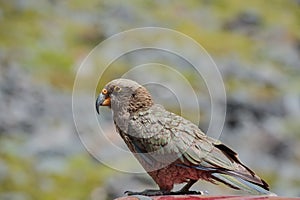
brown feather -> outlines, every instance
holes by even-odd
[[[228,158],[244,167],[247,170],[245,171],[229,171],[225,174],[229,174],[233,175],[235,174],[248,181],[258,185],[262,187],[267,190],[269,190],[269,186],[265,181],[260,178],[249,168],[242,163],[238,158],[238,154],[225,145],[223,144],[218,144],[214,146],[216,147],[222,151]],[[247,173],[248,172],[250,173]]]
[[[150,94],[147,90],[147,89],[141,86],[142,87],[137,88],[133,94],[132,95],[129,102],[129,107],[128,109],[129,113],[133,113],[135,112],[149,109],[154,103],[153,102]]]

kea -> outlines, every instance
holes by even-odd
[[[112,109],[114,123],[117,131],[125,142],[129,149],[147,172],[159,186],[159,190],[145,190],[141,192],[135,192],[127,191],[127,195],[144,195],[148,196],[174,194],[196,194],[201,192],[189,191],[190,187],[200,179],[214,183],[220,182],[234,189],[247,191],[252,194],[258,194],[271,195],[268,184],[258,176],[250,169],[239,160],[237,153],[219,141],[210,137],[205,134],[194,124],[188,120],[180,116],[166,110],[160,105],[154,103],[150,93],[146,88],[134,81],[127,79],[115,79],[110,82],[103,88],[96,101],[96,109],[99,115],[99,106],[107,106]],[[181,190],[172,193],[173,185],[181,183],[186,183]]]

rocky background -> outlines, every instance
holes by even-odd
[[[185,33],[200,43],[214,59],[223,77],[227,94],[227,113],[225,126],[220,139],[239,152],[241,159],[269,183],[273,192],[283,196],[300,196],[300,120],[300,2],[296,0],[275,0],[271,2],[256,0],[246,2],[233,0],[225,1],[126,1],[56,1],[12,0],[0,2],[0,199],[28,200],[33,199],[110,199],[122,195],[125,190],[139,190],[156,187],[147,175],[123,173],[103,165],[89,155],[80,141],[74,124],[72,112],[72,88],[76,72],[84,57],[100,42],[119,32],[133,28],[147,26],[157,26],[169,28]],[[132,59],[123,59],[115,67],[105,73],[102,84],[118,76],[130,69]],[[199,182],[193,189],[206,190],[210,194],[236,194],[236,192],[224,187]],[[204,100],[209,99],[205,86],[194,80],[193,71],[185,69],[184,75],[200,90]],[[205,130],[209,121],[209,102],[205,101],[199,104],[202,108],[200,127]],[[90,124],[86,111],[82,109],[82,123]],[[176,111],[165,98],[160,102]],[[110,150],[101,145],[97,148],[111,154]],[[88,131],[96,131],[98,127],[89,127]],[[109,135],[118,138],[113,130]]]

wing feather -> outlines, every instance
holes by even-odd
[[[253,183],[262,184],[262,180],[254,174],[255,173],[239,161],[237,155],[238,154],[217,140],[207,136],[195,125],[189,121],[173,113],[166,111],[163,107],[154,105],[151,109],[141,114],[129,123],[129,127],[128,132],[133,143],[138,148],[140,152],[147,152],[147,160],[155,160],[155,162],[167,162],[166,158],[175,156],[178,160],[179,164],[201,170],[208,169],[212,172],[219,172],[238,176]],[[157,159],[158,156],[161,159]]]

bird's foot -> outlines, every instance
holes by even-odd
[[[171,192],[171,195],[202,195],[205,193],[202,191],[191,191],[187,190],[189,191],[182,190],[184,191],[180,190],[179,191],[173,192]]]
[[[161,190],[154,190],[148,189],[150,190],[145,190],[140,192],[136,192],[128,191],[124,192],[125,194],[129,196],[136,195],[151,196],[156,196],[167,195],[171,193],[172,192],[169,192]]]
[[[201,191],[184,191],[180,190],[175,192],[159,190],[145,190],[141,192],[137,192],[127,191],[124,193],[127,194],[129,196],[136,195],[151,196],[155,196],[172,195],[202,195],[205,193]]]

